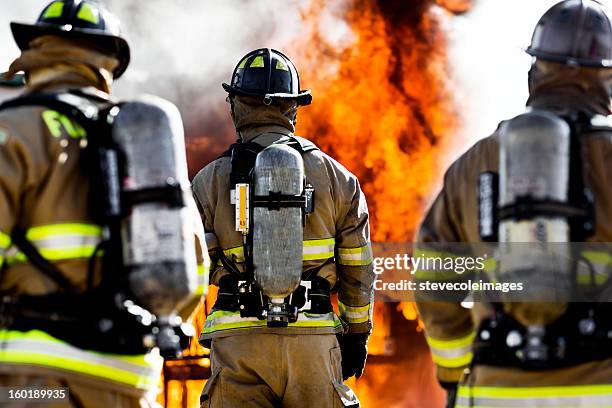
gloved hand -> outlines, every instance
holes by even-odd
[[[446,408],[454,408],[456,400],[458,385],[458,383],[454,382],[445,382],[439,381],[442,388],[444,388],[447,392],[447,403]]]
[[[342,335],[339,342],[340,344],[342,359],[342,372],[343,380],[346,380],[354,375],[356,378],[360,378],[364,370],[367,356],[367,342],[369,334],[365,333],[350,333]]]
[[[237,310],[238,306],[238,278],[231,274],[229,274],[220,278],[219,283],[219,289],[216,302],[215,301],[214,309],[219,310],[226,310],[230,311]]]

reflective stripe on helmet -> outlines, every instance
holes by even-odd
[[[472,332],[463,337],[452,339],[437,339],[426,335],[426,340],[430,348],[433,361],[440,366],[448,368],[456,368],[468,365],[471,361],[473,356],[472,351],[472,343],[475,336],[475,332]]]
[[[254,58],[249,67],[252,68],[262,68],[265,66],[265,62],[264,61],[263,56],[258,56]]]
[[[370,319],[372,311],[372,304],[368,304],[364,306],[355,307],[353,306],[348,306],[339,301],[338,303],[341,319],[350,324],[356,324],[368,322]]]
[[[63,1],[58,1],[51,3],[47,8],[42,16],[42,19],[58,18],[62,16],[63,13],[64,3]]]
[[[370,244],[363,245],[365,246],[354,248],[338,248],[338,262],[340,265],[351,266],[363,266],[370,265],[373,260],[372,252]]]
[[[89,4],[85,3],[81,3],[81,6],[76,16],[78,18],[85,21],[89,22],[93,24],[99,24],[100,17],[99,16],[99,10],[92,8]]]
[[[244,318],[240,317],[240,312],[222,311],[215,311],[208,316],[201,334],[209,334],[222,331],[252,328],[263,328],[267,327],[267,321],[252,317]],[[342,324],[334,312],[323,314],[299,313],[297,322],[289,323],[288,327],[303,328],[331,328],[338,329]]]
[[[107,354],[81,350],[57,339],[41,331],[35,330],[24,332],[0,330],[0,364],[22,364],[43,366],[75,372],[108,380],[147,390],[156,389],[161,371],[162,359],[157,355],[152,353],[147,355],[126,356]]]
[[[597,407],[612,406],[612,385],[603,385],[566,386],[548,387],[500,387],[460,386],[458,390],[456,407],[524,407],[528,406],[547,407],[573,407],[582,406]]]
[[[26,233],[26,237],[39,251],[42,256],[48,260],[55,261],[82,258],[88,258],[94,255],[97,246],[101,241],[102,229],[98,225],[79,223],[67,223],[63,224],[52,224],[34,227],[29,229]],[[27,257],[21,251],[7,258],[9,262],[27,262]]]

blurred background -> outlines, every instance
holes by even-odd
[[[433,199],[448,165],[474,142],[492,133],[499,122],[522,112],[527,96],[527,72],[531,60],[521,49],[527,46],[537,19],[556,0],[286,0],[282,1],[246,0],[104,0],[107,7],[120,17],[125,35],[132,48],[132,65],[114,88],[118,97],[126,98],[143,93],[157,94],[177,104],[184,118],[191,176],[221,153],[236,138],[221,82],[229,81],[233,68],[244,54],[256,48],[271,46],[291,56],[300,71],[303,88],[312,89],[314,104],[299,111],[297,134],[311,139],[359,177],[369,202],[374,242],[410,242],[427,206]],[[365,407],[443,407],[445,397],[437,383],[416,311],[411,303],[378,303],[375,312],[375,325],[365,377],[351,383]],[[166,364],[160,401],[170,407],[195,407],[209,368],[208,351],[194,343],[185,360]],[[9,21],[34,22],[47,0],[0,0],[0,71],[4,71],[19,53],[10,33]],[[193,317],[198,326],[203,323],[204,309],[214,301],[214,289]],[[16,92],[0,89],[0,100],[13,96]]]

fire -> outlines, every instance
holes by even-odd
[[[349,26],[351,37],[338,45],[326,38],[326,20],[319,17],[330,12],[327,2],[316,0],[303,13],[303,19],[311,33],[297,43],[297,64],[301,71],[303,83],[313,89],[314,103],[299,114],[298,133],[310,138],[358,176],[368,200],[371,216],[372,240],[376,242],[411,242],[434,190],[440,181],[449,150],[456,146],[460,120],[453,93],[445,30],[450,13],[463,13],[471,8],[471,0],[412,0],[388,0],[376,2],[365,0],[345,0],[331,12]],[[365,377],[352,384],[365,407],[440,406],[444,398],[435,381],[432,364],[421,333],[422,328],[415,305],[409,302],[396,305],[378,303],[375,308],[375,327],[369,346],[371,364],[367,368]],[[413,352],[407,354],[405,347],[412,342]],[[393,355],[393,361],[384,359]]]
[[[338,0],[333,7],[323,0],[312,0],[302,12],[302,19],[308,33],[286,45],[287,54],[296,60],[304,86],[313,90],[314,104],[299,111],[297,133],[312,140],[358,176],[368,200],[371,216],[372,238],[375,242],[410,242],[435,189],[439,185],[450,151],[459,145],[460,118],[453,93],[452,76],[447,51],[446,29],[451,15],[469,11],[473,0],[389,0],[381,1],[359,0]],[[445,396],[436,384],[434,370],[423,336],[416,308],[413,303],[388,304],[378,303],[375,308],[375,328],[369,343],[370,355],[364,378],[348,382],[360,397],[363,407],[400,407],[443,406]],[[208,138],[191,139],[187,147],[192,171],[214,158],[202,152],[215,147]],[[203,382],[175,382],[169,396],[169,406],[177,406],[187,393],[190,403],[197,401]],[[329,20],[322,17],[330,13],[349,27],[341,41],[331,41],[327,35]],[[198,331],[203,326],[205,308],[209,309],[216,296],[213,292],[194,314],[194,322]],[[207,360],[208,351],[194,342],[188,354]]]

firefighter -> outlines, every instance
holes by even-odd
[[[258,49],[246,55],[236,67],[230,84],[224,84],[239,141],[227,152],[200,171],[192,184],[205,228],[206,240],[212,259],[211,283],[219,287],[219,296],[201,334],[201,341],[212,348],[212,375],[201,394],[202,407],[272,406],[295,407],[313,406],[320,407],[358,406],[357,398],[342,381],[352,376],[361,377],[367,354],[367,339],[372,328],[373,274],[367,203],[356,177],[310,142],[294,135],[298,107],[311,104],[310,91],[301,91],[298,73],[292,61],[280,52],[272,49]],[[313,210],[306,216],[304,226],[300,223],[290,228],[303,230],[303,242],[298,243],[298,276],[311,287],[296,308],[302,306],[296,321],[288,323],[287,327],[271,327],[261,315],[260,288],[253,288],[254,304],[237,293],[248,286],[251,247],[235,226],[235,207],[231,198],[237,180],[248,181],[259,151],[270,145],[288,145],[303,158],[306,182],[314,191]],[[339,296],[340,319],[333,313],[329,295],[336,290]],[[256,309],[253,314],[241,313],[243,307]],[[307,299],[311,306],[302,307]]]
[[[94,218],[89,197],[102,183],[85,172],[92,159],[84,160],[86,147],[94,142],[88,135],[89,129],[69,112],[59,109],[61,97],[75,102],[75,113],[81,103],[93,112],[110,105],[112,101],[109,95],[114,81],[124,73],[130,61],[130,50],[127,42],[121,37],[117,19],[97,2],[86,0],[56,0],[45,7],[35,25],[11,23],[13,35],[22,53],[10,66],[8,78],[24,70],[26,79],[24,95],[12,103],[43,97],[44,102],[16,107],[2,107],[0,114],[0,386],[12,389],[27,388],[57,390],[50,396],[61,397],[58,388],[66,388],[63,401],[53,406],[96,407],[131,407],[154,406],[160,377],[162,360],[157,349],[143,344],[139,325],[124,312],[120,320],[115,311],[117,300],[112,292],[108,298],[97,297],[102,275],[100,248],[105,239],[102,226]],[[34,401],[16,399],[7,406],[24,406]],[[185,316],[194,305],[195,298],[182,311]]]
[[[432,297],[431,293],[421,293],[417,300],[440,384],[449,391],[449,406],[486,406],[520,407],[527,406],[612,406],[612,362],[609,317],[605,316],[607,303],[569,303],[565,301],[526,303],[475,302],[472,309],[462,307],[460,301]],[[592,0],[566,0],[557,4],[544,14],[537,25],[528,53],[534,57],[529,76],[528,116],[518,118],[560,124],[560,137],[568,136],[570,124],[582,148],[577,150],[578,176],[573,184],[583,183],[594,195],[595,231],[571,239],[599,243],[612,242],[612,200],[609,177],[612,173],[612,131],[608,117],[612,112],[612,27],[610,14],[603,4]],[[500,146],[507,129],[517,129],[515,119],[501,125],[493,135],[478,142],[453,164],[445,174],[443,187],[421,225],[418,240],[426,248],[452,243],[469,243],[473,246],[483,242],[482,231],[491,228],[478,222],[486,206],[479,206],[479,177],[485,173],[498,174],[502,161],[522,160],[515,156],[500,156]],[[612,260],[609,248],[602,251],[582,254],[601,278],[595,284],[604,284],[611,270]],[[536,328],[547,335],[533,343],[525,343],[525,336],[535,335],[527,327]],[[564,242],[565,236],[559,232],[548,235],[547,242]],[[562,171],[556,173],[552,180],[568,184]],[[562,204],[554,203],[548,211],[561,211]],[[523,353],[531,346],[538,346],[535,354]],[[555,220],[543,219],[541,225],[565,219],[561,216]],[[525,200],[523,209],[538,208]],[[444,279],[466,279],[458,273]],[[529,222],[532,216],[523,213],[522,222]],[[495,270],[488,261],[485,275]],[[511,189],[521,186],[507,182]],[[546,212],[540,210],[539,214],[546,218]],[[541,188],[546,185],[540,178]],[[553,165],[547,161],[544,167]],[[536,131],[534,137],[542,136]]]

